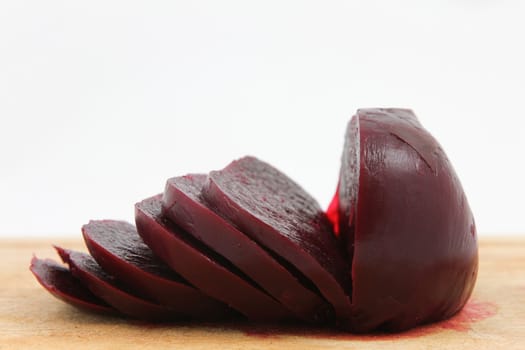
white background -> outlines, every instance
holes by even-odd
[[[525,66],[525,1],[267,1],[38,1],[4,0],[0,4],[0,236],[79,235],[81,225],[91,218],[111,218],[133,220],[133,203],[163,190],[167,177],[222,168],[231,160],[250,153],[270,162],[294,178],[326,207],[335,189],[346,123],[357,108],[380,106],[412,107],[426,127],[439,140],[458,172],[475,215],[480,234],[524,234]]]

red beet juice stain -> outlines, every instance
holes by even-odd
[[[472,324],[486,319],[493,316],[497,313],[497,308],[496,304],[488,302],[483,302],[473,300],[468,302],[465,306],[458,314],[447,320],[437,324],[444,329],[450,329],[458,331],[466,331],[470,330]]]
[[[414,338],[436,333],[445,330],[451,330],[459,332],[467,332],[471,330],[474,323],[484,320],[493,316],[497,313],[497,306],[495,303],[470,300],[459,313],[446,320],[414,328],[405,332],[394,334],[381,334],[374,338],[379,340],[396,339],[401,339]]]
[[[490,302],[486,302],[470,300],[459,313],[449,319],[439,322],[414,328],[405,332],[397,333],[373,333],[365,335],[359,335],[331,329],[321,329],[313,327],[305,327],[257,326],[240,327],[240,330],[246,335],[261,338],[271,338],[283,336],[300,336],[321,339],[351,340],[358,341],[389,340],[415,338],[439,332],[445,330],[451,330],[459,332],[467,332],[472,329],[473,324],[484,320],[494,316],[497,312],[497,304]]]

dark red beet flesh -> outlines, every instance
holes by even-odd
[[[300,283],[299,279],[280,264],[267,252],[260,246],[210,209],[200,196],[202,187],[206,180],[207,175],[197,174],[171,178],[167,182],[163,198],[163,214],[187,232],[227,259],[301,319],[310,322],[318,322],[330,320],[330,316],[333,312],[330,305],[319,296]]]
[[[173,311],[199,320],[224,319],[231,315],[231,310],[225,305],[205,295],[190,285],[180,276],[167,267],[161,260],[156,257],[148,246],[144,244],[133,225],[123,221],[105,220],[101,221],[92,221],[82,227],[83,237],[91,255],[104,270],[126,285],[137,294],[145,298],[170,307]]]
[[[476,279],[478,262],[476,230],[473,217],[461,185],[450,163],[438,143],[419,123],[412,111],[397,109],[370,109],[358,111],[348,126],[340,176],[339,195],[339,229],[347,247],[349,256],[353,256],[352,269],[353,288],[352,293],[353,315],[351,326],[353,330],[363,332],[379,327],[390,330],[403,330],[420,324],[450,317],[462,308],[471,294]]]
[[[340,222],[339,215],[339,184],[336,190],[336,191],[336,192],[331,201],[327,209],[326,213],[328,218],[331,222],[333,226],[333,230],[336,237],[340,236],[339,220]]]
[[[161,213],[161,195],[157,195],[136,204],[135,214],[137,230],[144,241],[152,250],[155,254],[197,288],[206,294],[216,299],[224,302],[250,319],[260,321],[274,321],[290,319],[291,315],[284,307],[247,280],[245,276],[226,260],[178,227],[166,220]]]
[[[58,253],[63,261],[69,265],[71,273],[77,278],[95,295],[119,311],[123,314],[134,318],[153,321],[165,321],[169,320],[180,319],[181,315],[177,314],[172,310],[168,308],[143,299],[133,294],[132,292],[117,284],[115,280],[102,269],[90,255],[79,252],[56,247]]]
[[[238,312],[253,320],[274,322],[300,319],[312,322],[332,322],[333,312],[340,327],[357,332],[381,330],[397,331],[450,317],[462,308],[472,293],[478,270],[477,238],[474,219],[459,180],[440,145],[422,126],[412,111],[404,109],[365,109],[357,112],[348,125],[338,186],[327,213],[323,213],[315,200],[293,181],[273,167],[252,157],[245,157],[208,176],[196,175],[169,179],[164,196],[164,214],[161,208],[161,194],[135,205],[137,232],[131,224],[115,221],[94,221],[83,227],[84,238],[92,255],[57,248],[59,256],[71,266],[69,270],[51,260],[33,258],[30,268],[40,284],[56,297],[78,307],[97,312],[111,312],[153,321],[187,318],[205,319],[228,318]]]
[[[351,289],[349,277],[349,266],[346,262],[342,250],[338,247],[328,219],[315,200],[298,185],[285,175],[271,166],[253,157],[246,157],[233,162],[221,171],[214,171],[210,173],[202,193],[206,200],[216,212],[231,222],[244,233],[285,260],[314,284],[322,295],[332,304],[338,318],[342,323],[350,317],[350,300],[348,294]]]
[[[103,301],[94,295],[80,282],[75,278],[67,268],[50,259],[40,259],[33,257],[31,261],[30,269],[38,281],[50,294],[63,301],[76,307],[81,309],[98,313],[109,314],[116,313],[116,311]]]

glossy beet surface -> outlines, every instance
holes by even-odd
[[[75,278],[67,268],[50,259],[39,259],[34,256],[31,262],[30,269],[38,281],[50,294],[63,301],[76,307],[93,312],[109,314],[117,312],[103,301],[94,295],[80,282]]]
[[[333,306],[338,319],[342,322],[350,317],[350,301],[347,293],[351,292],[349,266],[346,261],[342,250],[337,244],[328,219],[315,200],[298,185],[285,175],[270,165],[252,157],[246,157],[233,162],[223,170],[211,172],[203,189],[203,196],[215,211],[231,222],[243,232],[287,262],[289,268],[295,269],[305,276]]]
[[[254,284],[233,265],[177,226],[170,223],[161,214],[161,194],[136,204],[135,218],[138,232],[145,242],[154,252],[158,256],[193,285],[208,295],[222,301],[252,320],[269,321],[277,321],[291,318],[291,314],[280,304]]]
[[[323,212],[316,201],[297,184],[274,167],[253,157],[245,157],[235,161],[222,170],[205,175],[190,175],[168,179],[164,193],[135,204],[135,226],[121,221],[93,221],[83,227],[83,237],[92,256],[59,248],[57,253],[71,266],[69,270],[51,261],[32,258],[31,270],[42,285],[55,296],[73,305],[99,312],[116,312],[135,318],[157,321],[178,319],[221,320],[234,318],[269,322],[300,321],[325,325],[335,325],[348,331],[365,332],[378,330],[399,331],[452,316],[464,306],[471,294],[477,277],[478,255],[475,223],[461,184],[440,145],[422,126],[412,111],[405,109],[361,109],[347,125],[338,186],[327,212]]]
[[[156,257],[148,246],[144,244],[133,225],[123,221],[105,220],[101,221],[92,221],[82,227],[83,237],[91,255],[104,270],[126,285],[137,294],[145,298],[170,307],[173,311],[199,320],[220,319],[226,318],[232,312],[225,305],[205,295],[190,285],[182,278]]]
[[[77,278],[95,295],[122,313],[133,318],[156,321],[163,320],[171,320],[181,318],[181,316],[168,308],[143,299],[124,287],[116,283],[114,279],[103,270],[90,255],[79,252],[56,247],[57,251],[64,262],[68,264],[73,275]]]
[[[260,246],[210,209],[201,197],[201,190],[206,180],[207,175],[193,174],[182,177],[171,178],[167,182],[163,198],[163,212],[165,216],[193,236],[203,242],[212,249],[223,256],[301,319],[310,322],[326,322],[332,318],[333,311],[328,303],[300,282],[301,277],[296,277]]]
[[[416,325],[449,317],[461,309],[471,294],[476,279],[478,263],[476,230],[473,217],[461,185],[445,154],[437,142],[421,125],[411,111],[399,109],[367,109],[359,111],[349,124],[343,153],[339,189],[339,203],[331,205],[339,208],[339,232],[348,250],[348,256],[353,256],[352,271],[353,288],[352,293],[353,314],[351,328],[357,331],[367,331],[380,327],[391,330],[407,329]]]

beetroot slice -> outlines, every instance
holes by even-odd
[[[360,149],[358,124],[356,118],[352,118],[348,125],[345,139],[343,157],[342,155],[340,176],[337,190],[332,205],[338,209],[338,216],[333,211],[329,213],[333,219],[338,221],[336,228],[340,238],[347,250],[347,255],[350,262],[353,260],[353,255],[355,207],[357,202],[359,180],[359,165],[360,167],[359,156]],[[346,198],[345,201],[334,200],[339,198]]]
[[[206,180],[206,175],[198,174],[194,174],[181,177],[170,178],[167,182],[163,198],[163,212],[165,216],[190,234],[227,259],[301,319],[310,322],[319,322],[329,320],[333,312],[330,305],[319,296],[300,283],[296,277],[273,258],[260,246],[211,210],[207,206],[200,196],[201,190]]]
[[[156,257],[148,246],[144,244],[133,225],[123,221],[104,220],[100,221],[92,221],[82,227],[83,237],[91,255],[104,270],[126,285],[135,292],[147,299],[154,300],[159,304],[169,306],[173,311],[199,320],[224,319],[231,315],[231,310],[225,305],[207,296],[191,286],[180,276],[167,267],[161,260]]]
[[[399,109],[367,109],[358,111],[348,126],[341,170],[339,192],[339,221],[342,238],[346,240],[349,253],[353,258],[352,270],[353,286],[352,300],[354,312],[352,329],[363,332],[379,327],[390,330],[401,330],[420,324],[450,317],[464,305],[471,293],[476,279],[478,261],[476,231],[473,217],[461,185],[445,154],[437,142],[421,125],[411,111]]]
[[[64,249],[59,247],[55,247],[62,260],[69,265],[71,273],[77,278],[94,294],[119,311],[123,314],[139,319],[154,321],[165,321],[169,320],[180,319],[181,315],[176,314],[174,311],[168,308],[143,299],[133,294],[122,286],[118,285],[115,280],[102,269],[90,255],[75,251]]]
[[[31,261],[30,269],[40,284],[51,294],[57,298],[69,304],[81,309],[93,312],[105,314],[112,314],[117,312],[103,301],[94,295],[72,275],[70,271],[65,267],[50,259],[40,259],[34,256]]]
[[[285,260],[313,283],[333,307],[339,320],[347,320],[350,314],[350,300],[346,293],[350,293],[349,269],[344,259],[344,254],[337,245],[328,219],[315,200],[291,179],[270,165],[253,157],[245,157],[231,163],[224,170],[211,172],[202,192],[203,196],[215,211],[231,222],[244,233]]]
[[[283,306],[245,279],[245,276],[226,260],[205,246],[190,235],[166,220],[161,213],[161,195],[157,195],[136,204],[135,209],[135,214],[137,229],[144,241],[151,249],[158,256],[193,285],[208,295],[224,302],[252,320],[265,321],[277,321],[291,318],[290,314]]]

